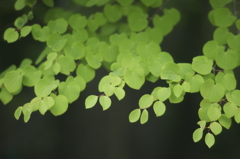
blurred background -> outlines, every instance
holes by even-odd
[[[24,124],[22,117],[18,122],[13,116],[15,109],[19,106],[29,101],[34,95],[33,88],[24,88],[21,94],[14,97],[13,101],[6,105],[0,104],[0,159],[66,159],[95,159],[173,159],[178,158],[193,159],[210,159],[214,158],[223,159],[240,159],[240,126],[234,122],[229,130],[223,129],[222,133],[216,137],[216,144],[209,150],[202,139],[199,143],[194,143],[192,139],[192,133],[197,127],[198,118],[197,113],[201,99],[200,94],[187,94],[184,101],[179,104],[174,104],[166,103],[167,110],[164,116],[156,118],[153,112],[150,110],[150,119],[146,124],[142,125],[138,123],[131,124],[128,120],[128,116],[131,111],[138,107],[138,100],[143,94],[151,92],[153,88],[164,83],[159,82],[153,83],[147,82],[140,91],[137,91],[127,88],[126,97],[120,102],[113,98],[113,102],[110,109],[103,112],[99,104],[92,109],[88,110],[84,109],[84,101],[87,96],[91,94],[98,94],[97,86],[100,78],[108,73],[103,69],[100,69],[95,79],[87,85],[87,89],[81,93],[80,98],[70,106],[67,112],[61,116],[55,117],[48,112],[43,116],[37,112],[33,113],[29,122]],[[181,21],[168,36],[164,38],[162,45],[162,50],[171,53],[176,62],[185,62],[190,63],[193,57],[202,54],[202,47],[206,41],[211,40],[214,29],[207,20],[208,12],[211,8],[207,0],[170,0],[166,6],[167,8],[176,7],[181,13]],[[18,66],[22,59],[27,57],[35,61],[45,44],[43,44],[33,41],[31,36],[22,39],[16,43],[10,44],[6,43],[2,38],[4,30],[12,25],[16,17],[23,14],[20,11],[16,12],[13,8],[14,0],[0,0],[0,72],[12,64],[16,64]],[[68,8],[68,1],[60,0],[56,3],[61,7]],[[47,8],[43,6],[37,10],[39,15],[43,14]],[[235,70],[238,76],[239,70]]]

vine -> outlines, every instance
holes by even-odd
[[[175,63],[171,55],[161,49],[161,42],[173,29],[180,19],[180,12],[174,8],[167,9],[165,5],[169,0],[143,0],[139,1],[129,0],[105,0],[101,1],[95,0],[72,0],[80,7],[90,8],[97,7],[97,11],[87,15],[55,8],[53,0],[17,0],[14,6],[17,11],[29,7],[30,11],[15,20],[14,26],[7,29],[4,34],[4,40],[10,44],[32,34],[33,40],[45,43],[46,47],[41,53],[35,63],[28,59],[24,59],[18,68],[14,64],[0,74],[0,98],[4,105],[9,103],[15,95],[21,92],[23,86],[33,87],[36,97],[16,109],[14,115],[17,120],[23,114],[24,121],[28,122],[33,112],[38,111],[43,115],[48,111],[57,116],[66,112],[69,104],[77,100],[81,92],[85,90],[88,82],[94,79],[96,70],[103,66],[110,72],[100,80],[98,87],[99,95],[89,95],[85,101],[86,110],[94,107],[98,101],[105,111],[112,105],[111,98],[114,94],[121,101],[125,96],[125,84],[133,89],[139,90],[144,85],[145,81],[155,82],[160,79],[166,81],[169,87],[158,86],[148,94],[144,94],[139,100],[139,107],[129,113],[129,122],[139,122],[143,124],[147,122],[149,116],[148,112],[151,106],[157,117],[162,116],[166,110],[165,100],[169,100],[172,103],[179,103],[183,101],[186,93],[200,93],[203,98],[198,111],[199,121],[196,123],[200,126],[193,133],[193,141],[197,142],[203,138],[204,130],[207,130],[205,134],[205,143],[210,148],[215,144],[215,136],[221,133],[223,128],[230,129],[233,120],[240,124],[240,90],[236,89],[237,82],[233,70],[240,65],[240,37],[239,33],[240,27],[240,21],[237,17],[237,0],[209,0],[212,9],[209,13],[209,20],[216,29],[213,34],[213,40],[206,42],[203,47],[203,54],[193,58],[192,63]],[[29,26],[29,22],[34,18],[34,6],[41,2],[51,8],[45,15],[45,25],[35,24]],[[238,31],[237,35],[230,31],[234,24]],[[57,78],[59,74],[65,75],[66,80],[61,81]],[[229,3],[233,3],[233,11],[229,8]],[[154,14],[150,16],[150,10],[155,10]]]

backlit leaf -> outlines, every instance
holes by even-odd
[[[13,70],[15,71],[11,71],[7,72],[5,76],[3,81],[5,86],[8,91],[8,92],[13,93],[17,92],[22,86],[22,83],[23,75],[21,70]]]
[[[140,119],[140,123],[143,124],[144,124],[148,121],[148,117],[149,115],[147,110],[145,108],[142,112]]]
[[[103,109],[103,110],[107,110],[111,105],[111,99],[107,96],[100,96],[99,99],[99,101]]]
[[[193,133],[192,138],[193,136],[193,141],[196,142],[197,142],[202,139],[203,133],[203,129],[201,128],[197,128]]]
[[[193,70],[199,73],[204,75],[208,74],[212,71],[213,61],[204,56],[198,56],[193,58],[192,66]]]
[[[135,109],[132,111],[131,112],[129,115],[129,120],[131,123],[135,122],[139,120],[141,114],[141,110],[139,109]]]
[[[150,107],[152,104],[154,99],[152,95],[146,94],[142,96],[139,101],[139,108],[144,109]]]
[[[63,95],[59,95],[54,98],[55,103],[54,104],[50,109],[51,113],[55,116],[57,116],[61,115],[67,111],[68,107],[68,102],[67,98]]]
[[[95,95],[91,95],[87,97],[85,101],[85,105],[86,109],[92,108],[92,107],[96,105],[98,98],[99,97]]]
[[[156,101],[153,106],[153,109],[157,117],[161,116],[165,113],[166,109],[166,107],[164,103],[160,101]]]
[[[207,133],[205,137],[205,141],[206,145],[210,148],[214,145],[215,141],[215,138],[213,134],[209,133]]]

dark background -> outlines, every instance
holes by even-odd
[[[43,116],[37,112],[32,114],[30,121],[28,123],[24,123],[22,118],[18,121],[14,119],[13,113],[17,107],[29,101],[34,95],[32,88],[24,88],[22,93],[14,97],[13,101],[6,105],[0,105],[0,159],[39,159],[63,159],[67,158],[72,159],[90,159],[94,158],[105,159],[173,159],[177,158],[196,159],[208,159],[212,158],[225,159],[240,159],[240,127],[234,121],[230,130],[223,129],[222,133],[216,137],[216,144],[209,150],[202,139],[199,143],[193,143],[192,134],[197,127],[198,118],[197,113],[201,99],[199,94],[187,94],[184,101],[179,104],[174,104],[166,103],[167,110],[163,117],[156,118],[153,112],[150,110],[150,119],[146,124],[142,125],[138,123],[131,124],[128,120],[128,116],[131,111],[138,107],[138,100],[143,94],[151,92],[154,87],[164,84],[161,81],[154,84],[147,82],[140,91],[137,91],[127,88],[126,97],[120,102],[114,98],[113,103],[110,109],[103,112],[98,104],[91,110],[86,110],[84,104],[85,98],[90,94],[97,94],[97,83],[101,77],[108,73],[101,68],[97,73],[96,79],[88,84],[86,89],[77,101],[71,104],[67,112],[61,116],[55,117],[48,112]],[[170,0],[166,6],[167,8],[176,7],[181,13],[182,17],[181,21],[165,39],[161,46],[163,50],[171,53],[176,62],[185,62],[190,63],[193,57],[202,54],[202,47],[207,40],[211,40],[214,29],[207,20],[207,16],[208,12],[211,8],[207,0]],[[43,45],[33,41],[30,35],[16,43],[8,44],[0,38],[0,72],[12,64],[18,65],[24,57],[29,57],[34,61],[42,49]],[[6,28],[11,26],[17,16],[22,14],[13,10],[13,0],[0,0],[0,35],[2,37],[3,33]],[[66,1],[58,1],[58,5],[66,7]],[[40,8],[39,14],[43,11],[47,8]]]

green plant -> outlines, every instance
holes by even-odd
[[[237,8],[233,7],[234,15],[227,4],[236,4],[236,0],[208,0],[213,8],[209,13],[209,20],[216,28],[213,34],[213,40],[206,42],[203,48],[203,54],[193,58],[192,63],[175,63],[170,53],[162,51],[160,45],[165,36],[170,33],[180,19],[180,12],[174,8],[168,9],[163,6],[168,1],[158,0],[143,0],[139,1],[129,0],[72,0],[80,7],[90,8],[95,7],[96,11],[92,10],[89,15],[85,15],[71,11],[55,8],[53,0],[41,0],[45,5],[51,7],[44,17],[44,25],[37,24],[27,25],[34,17],[34,7],[38,2],[34,0],[17,0],[15,4],[15,10],[21,10],[28,7],[27,13],[15,19],[14,26],[7,29],[4,34],[4,39],[9,43],[14,42],[31,34],[34,40],[45,43],[46,47],[34,64],[30,59],[24,59],[18,68],[14,64],[0,74],[0,84],[1,88],[0,99],[5,104],[9,103],[15,94],[21,93],[22,86],[33,87],[36,97],[27,103],[17,108],[14,115],[17,120],[23,114],[25,123],[29,120],[32,112],[39,111],[43,116],[48,110],[55,116],[61,115],[68,109],[68,105],[78,99],[81,92],[86,88],[86,84],[95,77],[95,71],[101,67],[105,67],[110,72],[100,80],[98,88],[100,95],[89,95],[85,102],[86,109],[94,107],[98,101],[105,111],[111,106],[111,96],[115,95],[121,101],[125,96],[125,84],[133,89],[139,90],[144,84],[146,80],[155,82],[161,79],[166,81],[169,87],[158,86],[149,94],[144,94],[139,100],[139,108],[134,109],[129,115],[129,121],[144,124],[148,121],[148,110],[152,107],[157,117],[162,116],[166,110],[164,101],[168,100],[172,103],[178,103],[182,102],[186,93],[193,93],[200,92],[202,99],[198,113],[200,119],[198,123],[199,127],[193,133],[193,141],[197,142],[202,139],[204,130],[207,130],[205,137],[205,143],[210,148],[215,144],[215,135],[222,133],[222,127],[229,129],[233,119],[240,124],[240,90],[236,89],[237,82],[233,71],[240,65],[240,34],[233,34],[234,30],[240,30],[240,22],[237,18]],[[61,81],[57,78],[59,74],[65,75],[66,80]],[[149,13],[155,9],[155,13]]]

